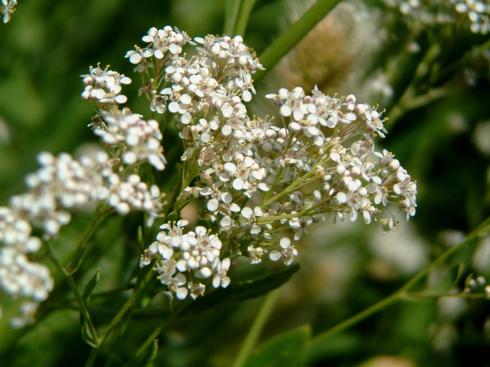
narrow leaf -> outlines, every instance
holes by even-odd
[[[145,364],[146,367],[153,367],[154,365],[155,360],[158,354],[159,347],[158,344],[158,339],[155,339],[153,342],[151,353],[147,360]]]
[[[85,287],[82,296],[86,303],[88,303],[92,294],[100,279],[100,277],[101,273],[99,269],[94,275],[88,282]]]
[[[236,24],[241,5],[241,0],[226,0],[225,22],[224,27],[224,34],[231,35],[232,35],[235,29]]]
[[[96,335],[94,330],[90,327],[90,325],[87,321],[83,316],[81,312],[80,314],[80,322],[81,336],[84,341],[89,345],[94,348],[98,348],[98,340],[97,335]]]
[[[235,29],[235,33],[240,35],[244,35],[246,30],[249,18],[255,4],[256,0],[243,0],[243,1],[238,17],[237,23]]]
[[[275,289],[279,287],[290,279],[295,272],[299,270],[299,264],[295,264],[283,270],[253,279],[236,282],[232,282],[230,286],[226,288],[220,288],[202,298],[198,299],[188,306],[186,313],[198,312],[209,308],[217,304],[222,304],[226,302],[236,302],[257,297]]]

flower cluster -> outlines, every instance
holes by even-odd
[[[160,117],[175,122],[184,146],[180,174],[181,182],[169,206],[174,215],[190,202],[196,204],[200,225],[189,229],[186,220],[168,221],[141,257],[140,266],[152,266],[165,290],[178,299],[201,297],[209,288],[228,287],[230,280],[228,273],[233,257],[246,256],[253,265],[265,260],[291,265],[298,254],[298,242],[313,223],[363,219],[366,223],[379,222],[388,230],[398,223],[390,208],[398,207],[408,217],[415,214],[417,188],[410,176],[390,152],[376,150],[374,139],[386,136],[382,114],[369,105],[357,102],[353,94],[344,98],[327,96],[315,88],[310,95],[300,88],[284,89],[266,96],[278,107],[275,118],[251,117],[246,105],[255,93],[252,75],[262,67],[254,52],[245,45],[241,37],[213,36],[192,39],[183,32],[167,26],[162,29],[151,28],[143,38],[146,45],[128,51],[126,56],[143,78],[142,94],[148,97],[151,109]],[[164,170],[166,163],[162,146],[163,135],[157,120],[148,120],[118,105],[127,102],[120,88],[131,80],[123,75],[97,66],[83,76],[85,87],[82,97],[96,102],[99,111],[91,124],[95,134],[109,147],[110,154],[102,152],[76,160],[66,153],[56,156],[46,153],[39,155],[40,169],[27,177],[29,192],[12,198],[10,208],[0,211],[1,249],[2,288],[14,296],[20,295],[36,302],[44,299],[52,287],[48,272],[40,265],[29,263],[26,254],[37,250],[42,242],[31,234],[31,226],[39,229],[46,238],[53,236],[71,220],[71,210],[103,203],[123,215],[133,210],[145,211],[151,220],[163,214],[160,191],[157,186],[147,184],[138,174],[139,163],[147,161],[157,170]],[[34,308],[26,306],[24,314],[27,319]]]
[[[27,176],[26,180],[30,191],[22,195],[14,196],[11,200],[11,207],[44,231],[48,235],[56,235],[61,227],[69,223],[70,219],[70,209],[88,207],[104,200],[122,214],[127,214],[131,209],[147,211],[152,216],[156,216],[159,210],[159,190],[157,186],[147,187],[137,175],[133,175],[124,180],[112,171],[108,155],[101,151],[95,154],[95,159],[84,155],[80,160],[73,159],[69,154],[63,153],[56,157],[49,153],[40,153],[38,160],[41,166],[38,171]]]
[[[232,256],[248,256],[251,263],[259,263],[266,257],[272,261],[282,261],[289,266],[297,255],[297,243],[311,224],[322,221],[355,220],[360,216],[367,223],[378,221],[388,230],[398,223],[393,213],[385,214],[385,206],[400,207],[408,217],[416,213],[416,185],[392,154],[375,148],[374,139],[386,135],[382,115],[369,105],[357,102],[353,95],[343,98],[327,96],[316,89],[309,96],[300,88],[284,90],[266,96],[278,105],[278,123],[270,118],[249,117],[246,104],[255,92],[251,75],[262,67],[253,52],[244,45],[241,38],[207,36],[191,40],[183,36],[190,51],[168,54],[168,45],[163,57],[138,58],[136,71],[151,75],[142,89],[147,91],[153,111],[170,113],[178,118],[178,126],[185,149],[182,158],[184,191],[177,197],[176,211],[190,201],[198,201],[199,217],[208,223],[210,229],[201,226],[184,234],[182,222],[165,224],[156,241],[151,244],[141,259],[141,266],[153,265],[158,277],[170,292],[180,298],[200,296],[206,287],[205,278],[215,278],[216,269],[227,270]],[[200,243],[212,227],[214,243],[226,246],[226,256],[214,267],[203,265],[194,256],[203,259],[202,250],[189,248],[187,237],[192,238],[192,243]],[[214,247],[214,258],[220,259],[220,252]],[[179,31],[166,30],[174,37]],[[160,34],[164,31],[149,30],[153,34]],[[154,85],[163,86],[159,92]]]
[[[465,18],[472,33],[487,34],[490,32],[490,4],[482,0],[439,0],[428,2],[417,0],[385,0],[386,5],[399,11],[405,16],[409,16],[413,20],[429,25],[455,23],[461,18]]]
[[[230,279],[227,274],[231,262],[230,258],[220,258],[222,250],[222,243],[216,235],[212,234],[204,227],[198,226],[192,231],[184,232],[184,227],[188,224],[185,220],[181,220],[176,223],[165,224],[160,227],[163,231],[158,234],[156,240],[145,251],[141,258],[140,263],[142,267],[150,264],[154,259],[153,268],[158,273],[158,278],[167,289],[180,300],[185,299],[189,295],[194,299],[204,294],[206,286],[202,281],[210,278],[214,288],[222,287],[226,288],[230,283]]]
[[[485,277],[480,275],[475,278],[473,274],[470,274],[465,280],[463,292],[466,293],[481,293],[486,294],[487,297],[490,298],[490,285]]]
[[[43,265],[29,261],[27,255],[38,251],[41,246],[41,240],[31,234],[32,229],[30,224],[17,211],[7,207],[0,207],[0,244],[4,244],[0,248],[0,288],[13,297],[22,300],[21,310],[27,307],[28,304],[36,304],[46,299],[53,286],[53,281],[49,272],[48,268]],[[26,315],[20,315],[12,321],[15,326],[22,326],[29,321]]]
[[[470,23],[470,28],[473,33],[487,34],[490,33],[490,3],[484,1],[478,0],[451,0],[455,11],[460,14],[465,15],[468,19]]]
[[[79,160],[75,160],[68,153],[63,153],[56,157],[49,153],[42,153],[37,157],[41,168],[27,176],[26,181],[29,191],[11,198],[9,207],[0,208],[0,248],[0,287],[14,298],[31,299],[35,302],[40,302],[46,299],[53,286],[53,281],[48,270],[44,265],[30,262],[27,255],[36,252],[41,248],[41,239],[31,235],[32,227],[38,228],[46,239],[57,234],[61,228],[70,222],[72,210],[95,206],[97,203],[105,202],[123,216],[132,210],[146,211],[151,219],[159,215],[161,209],[159,188],[153,184],[150,188],[138,175],[131,175],[125,178],[113,172],[110,159],[105,152],[99,151],[92,157],[84,156]]]
[[[122,74],[108,69],[108,65],[105,69],[101,69],[99,65],[96,67],[89,66],[89,74],[82,75],[83,81],[85,88],[81,96],[87,100],[93,100],[104,105],[119,104],[123,104],[127,102],[127,97],[121,93],[123,85],[127,85],[131,84],[131,79]]]
[[[19,215],[17,211],[7,207],[0,207],[0,243],[5,244],[0,249],[0,287],[10,294],[17,298],[31,298],[37,301],[44,301],[54,285],[47,268],[40,264],[30,262],[27,258],[26,254],[36,252],[41,248],[41,240],[31,234],[32,229],[29,223]]]
[[[12,15],[15,11],[17,6],[17,0],[2,0],[0,7],[2,18],[3,23],[8,23],[10,20]]]
[[[153,74],[147,86],[143,88],[151,98],[151,108],[154,112],[161,113],[168,111],[180,115],[180,121],[185,125],[190,124],[193,115],[201,114],[207,114],[218,109],[225,118],[246,113],[239,100],[250,101],[255,90],[252,83],[252,73],[262,67],[253,53],[243,42],[240,36],[232,37],[217,37],[209,35],[204,38],[197,37],[192,41],[185,33],[166,27],[160,30],[153,28],[142,39],[151,44],[143,49],[138,47],[134,50],[128,51],[127,55],[132,63],[137,64],[136,71]],[[190,55],[182,53],[182,47],[186,44],[194,46]]]
[[[121,84],[130,84],[130,79],[116,72],[90,67],[90,74],[83,76],[85,87],[82,98],[95,100],[102,108],[99,117],[93,125],[95,134],[101,137],[103,142],[114,147],[111,155],[101,150],[75,160],[69,153],[61,153],[58,157],[46,152],[38,155],[39,169],[26,177],[28,192],[11,197],[9,207],[0,208],[0,286],[7,294],[25,301],[21,306],[21,315],[11,321],[19,327],[32,320],[38,303],[44,301],[54,286],[47,266],[29,261],[29,254],[38,251],[41,246],[41,239],[30,235],[33,227],[41,233],[43,239],[48,239],[58,234],[61,228],[71,222],[71,212],[77,209],[92,208],[101,203],[108,207],[112,207],[118,214],[124,215],[132,211],[142,211],[148,214],[148,223],[152,223],[154,219],[160,215],[162,206],[159,187],[145,183],[138,174],[126,172],[121,165],[121,160],[127,167],[145,159],[158,170],[163,170],[166,163],[161,144],[162,136],[157,122],[153,120],[145,121],[139,115],[133,114],[126,108],[120,111],[116,104],[125,102],[125,97],[121,93]],[[104,109],[102,105],[113,104],[110,109]]]

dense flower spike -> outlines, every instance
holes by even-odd
[[[17,0],[2,0],[0,6],[2,17],[3,24],[4,23],[8,23],[10,20],[12,15],[15,11],[17,6]]]
[[[0,251],[0,286],[9,294],[16,298],[20,297],[25,298],[31,298],[38,302],[45,300],[53,287],[53,281],[47,267],[37,263],[30,262],[24,254],[12,248],[2,248]]]
[[[0,207],[0,243],[2,243],[6,246],[17,250],[21,252],[35,252],[39,250],[41,246],[41,239],[31,235],[32,229],[28,221],[25,220],[21,217],[19,217],[18,213],[7,207]]]
[[[388,6],[396,9],[405,16],[417,22],[421,22],[425,25],[431,25],[455,23],[461,18],[464,18],[472,33],[486,34],[490,33],[490,4],[482,0],[438,0],[429,2],[418,0],[384,0]]]

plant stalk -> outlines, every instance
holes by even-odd
[[[250,354],[253,350],[268,319],[273,309],[278,297],[279,291],[277,289],[266,295],[266,296],[242,345],[238,354],[232,366],[235,367],[242,367],[248,358]]]
[[[332,10],[343,0],[317,0],[315,4],[306,11],[297,22],[292,25],[289,29],[280,36],[258,57],[266,70],[260,70],[255,73],[254,78],[256,82],[262,79],[279,61],[279,60],[298,44],[314,27],[317,24]]]
[[[444,261],[463,247],[472,242],[479,237],[487,234],[490,230],[490,218],[487,218],[480,226],[469,234],[463,241],[447,250],[426,266],[416,274],[399,289],[387,297],[378,302],[348,319],[317,335],[312,340],[310,350],[319,349],[314,347],[324,343],[333,336],[345,330],[361,321],[393,304],[410,296],[410,290],[422,279],[427,275],[434,266],[442,264]],[[308,359],[312,359],[311,354]]]

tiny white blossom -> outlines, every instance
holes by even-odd
[[[89,100],[94,100],[101,104],[123,104],[127,102],[127,97],[121,93],[123,85],[131,84],[131,79],[122,74],[108,69],[108,65],[105,69],[101,69],[99,65],[95,68],[90,65],[89,74],[82,75],[83,81],[85,88],[82,94],[82,98]]]

